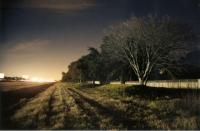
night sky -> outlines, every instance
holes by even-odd
[[[81,56],[88,53],[87,52],[88,47],[99,47],[102,42],[102,38],[105,30],[112,25],[128,19],[132,16],[146,16],[149,14],[155,14],[159,16],[166,15],[190,23],[195,26],[198,31],[200,23],[200,0],[3,0],[1,4],[1,14],[0,21],[1,19],[0,36],[0,72],[4,73],[8,76],[20,76],[25,74],[31,76],[35,76],[47,78],[61,79],[61,71],[66,71],[69,64],[77,59]]]

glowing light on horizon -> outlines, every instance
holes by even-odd
[[[0,73],[0,79],[3,79],[5,77],[4,74],[5,73]]]
[[[37,82],[41,83],[46,82],[55,82],[55,80],[51,78],[52,79],[46,79],[38,77],[33,77],[29,80],[32,82]]]
[[[26,80],[30,79],[29,78],[29,76],[27,75],[22,75],[22,78]]]

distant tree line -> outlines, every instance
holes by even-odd
[[[20,77],[10,77],[6,76],[0,81],[19,81],[26,80],[24,78]]]
[[[100,80],[102,84],[114,80],[119,80],[123,83],[128,80],[138,80],[141,85],[145,85],[149,79],[165,79],[188,78],[198,78],[200,73],[200,69],[199,65],[194,65],[186,62],[187,60],[188,54],[195,50],[198,42],[198,37],[189,24],[184,24],[178,21],[173,20],[166,16],[160,18],[153,16],[146,17],[134,17],[129,20],[112,27],[109,29],[103,38],[103,42],[100,48],[100,51],[94,48],[89,48],[89,53],[76,61],[73,62],[69,65],[67,73],[63,72],[62,81],[79,82]],[[197,61],[199,61],[198,56],[197,57]]]
[[[103,83],[110,82],[108,81],[114,80],[118,80],[122,81],[131,80],[135,77],[133,72],[131,68],[128,64],[116,59],[116,60],[108,58],[103,52],[104,51],[100,52],[97,49],[93,48],[89,48],[89,54],[81,57],[81,58],[76,61],[72,62],[68,67],[68,71],[67,73],[63,72],[62,75],[63,75],[62,80],[62,81],[79,82],[89,81],[93,81],[93,82],[97,80],[102,82]]]

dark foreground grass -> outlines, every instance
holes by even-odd
[[[200,91],[195,89],[186,89],[160,88],[144,87],[138,86],[116,85],[105,85],[100,87],[92,88],[79,88],[79,89],[92,94],[94,93],[103,95],[108,97],[108,99],[116,99],[121,101],[121,104],[118,105],[117,108],[124,108],[124,114],[129,116],[130,118],[135,119],[135,118],[140,121],[146,121],[142,124],[146,124],[145,129],[200,129]],[[126,104],[125,108],[121,107],[124,103]],[[139,129],[142,127],[138,128]]]
[[[11,90],[3,92],[0,91],[0,96],[1,102],[0,100],[1,116],[0,129],[13,128],[13,125],[16,123],[11,123],[11,121],[9,119],[15,112],[19,107],[23,105],[27,100],[32,98],[38,94],[44,91],[49,87],[55,83],[42,84],[38,85],[34,83],[35,85],[33,86],[32,87],[30,83],[30,87],[21,88],[20,86],[15,90]],[[24,85],[29,86],[29,83],[24,83]],[[9,87],[10,86],[6,87],[9,88]]]

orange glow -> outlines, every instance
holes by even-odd
[[[29,76],[27,75],[22,75],[22,78],[26,80],[30,79],[29,78]]]
[[[55,80],[51,79],[46,79],[37,77],[33,77],[29,80],[32,82],[37,82],[41,83],[48,82],[55,82]]]
[[[4,77],[4,73],[0,73],[0,79],[3,79]]]

